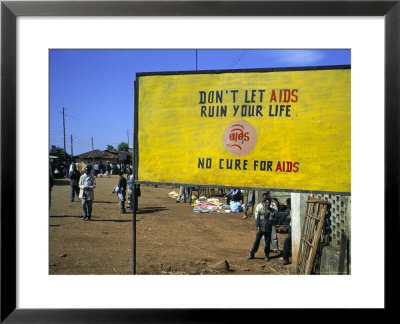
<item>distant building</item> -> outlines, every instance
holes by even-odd
[[[92,165],[93,163],[95,164],[97,163],[106,164],[108,160],[110,163],[114,164],[118,163],[118,151],[110,151],[94,150],[79,155],[75,157],[76,162],[84,162],[86,165],[89,161]]]
[[[129,152],[123,152],[115,150],[93,150],[79,155],[74,157],[76,162],[84,162],[86,165],[89,161],[92,164],[101,164],[105,165],[108,161],[112,164],[117,164],[121,162],[130,162],[131,158]]]

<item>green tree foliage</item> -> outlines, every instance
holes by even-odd
[[[56,147],[56,151],[55,155],[62,159],[64,158],[64,149],[60,147]],[[66,160],[72,159],[71,158],[71,156],[67,153],[65,154]]]
[[[115,150],[114,146],[112,145],[107,145],[107,149],[105,150]]]
[[[118,149],[117,147],[118,151],[130,152],[129,151],[129,145],[127,143],[123,142],[122,142],[118,145]]]

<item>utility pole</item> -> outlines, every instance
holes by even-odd
[[[129,130],[127,130],[128,144],[128,156],[129,154]],[[131,158],[131,162],[133,165],[133,151],[132,149]]]
[[[71,156],[73,160],[73,136],[71,133]]]
[[[64,141],[64,162],[66,159],[66,144],[65,129],[65,117],[64,110],[65,112],[65,107],[63,107],[63,125]]]
[[[91,137],[92,145],[92,149],[93,157],[92,155],[93,166],[94,168],[94,147],[93,136]]]

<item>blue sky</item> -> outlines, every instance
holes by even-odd
[[[64,148],[63,121],[62,111],[65,106],[65,122],[66,152],[71,155],[71,134],[73,139],[73,152],[75,156],[92,150],[92,136],[95,149],[105,150],[108,144],[116,147],[122,142],[133,142],[133,116],[134,94],[133,85],[137,72],[183,71],[196,70],[196,50],[122,50],[50,50],[49,61],[50,71],[49,144]],[[283,67],[335,65],[351,64],[350,50],[243,50],[239,49],[207,50],[197,50],[197,70],[230,69],[241,69]]]

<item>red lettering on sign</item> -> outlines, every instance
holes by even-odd
[[[278,161],[275,170],[277,172],[298,172],[299,170],[299,162],[283,161]]]
[[[244,132],[243,129],[244,128],[243,126],[238,124],[235,124],[231,126],[232,128],[229,135],[229,140],[235,142],[235,144],[231,144],[231,146],[233,146],[238,147],[241,151],[242,147],[236,143],[237,142],[241,142],[243,145],[244,141],[250,141],[249,132]]]
[[[271,90],[270,102],[281,102],[285,103],[292,102],[297,102],[298,100],[298,89],[280,89],[276,90],[279,91],[279,97],[277,100],[277,96],[275,88]]]
[[[272,90],[271,97],[270,98],[270,102],[274,102],[272,101],[276,102],[276,97],[275,90]]]
[[[245,121],[238,121],[230,124],[226,129],[223,138],[223,142],[225,147],[230,153],[234,155],[241,156],[245,155],[252,151],[256,143],[257,139],[257,133],[252,125]]]

